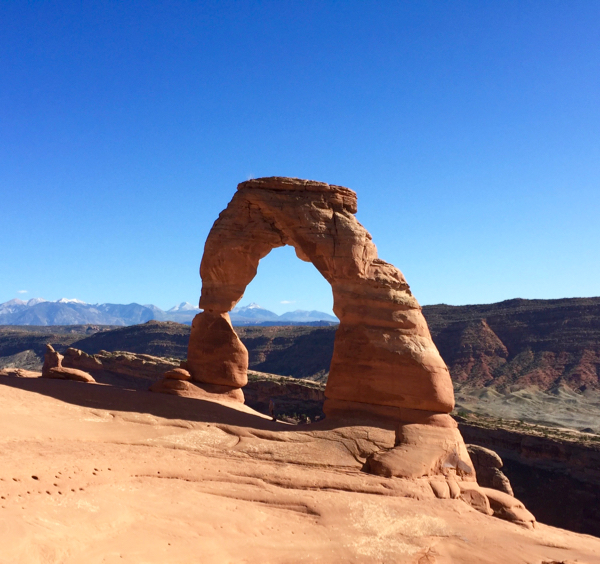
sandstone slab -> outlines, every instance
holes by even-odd
[[[447,478],[391,479],[360,472],[366,454],[393,446],[395,434],[375,426],[327,428],[324,422],[314,426],[294,427],[270,421],[239,403],[225,403],[127,390],[106,386],[82,386],[70,381],[39,378],[2,378],[0,382],[0,423],[8,449],[0,449],[0,532],[1,560],[20,564],[102,562],[165,564],[242,562],[284,564],[303,562],[335,564],[425,564],[536,564],[567,561],[594,564],[600,562],[600,539],[537,524],[534,530],[494,517],[464,501],[476,484],[462,482],[465,493],[456,494],[457,482]],[[492,510],[486,489],[478,489],[480,508]]]

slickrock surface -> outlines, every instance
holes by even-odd
[[[468,497],[468,492],[456,493],[445,480],[383,478],[360,471],[368,453],[394,443],[394,432],[370,427],[326,427],[325,421],[316,426],[294,427],[275,423],[240,404],[228,404],[120,389],[109,386],[51,379],[0,377],[0,548],[0,562],[25,564],[166,563],[294,563],[526,564],[569,561],[592,564],[600,562],[600,539],[568,532],[538,524],[533,530],[481,513],[454,495]]]
[[[187,398],[195,398],[205,400],[212,400],[226,402],[244,403],[244,395],[241,389],[213,384],[206,384],[199,382],[193,382],[179,378],[179,373],[176,377],[172,375],[165,374],[163,378],[151,385],[150,391],[169,394]]]

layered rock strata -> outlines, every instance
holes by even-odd
[[[155,356],[122,351],[109,352],[103,351],[97,354],[88,354],[76,348],[68,347],[65,352],[61,363],[65,367],[82,370],[93,374],[106,372],[139,378],[155,379],[168,371],[179,367],[180,361],[175,359],[163,358]]]

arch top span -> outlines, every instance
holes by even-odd
[[[356,262],[351,256],[357,237],[365,240],[359,243],[369,256],[377,253],[365,229],[360,234],[355,227],[360,225],[353,216],[357,210],[357,198],[355,192],[347,188],[314,181],[280,177],[270,177],[241,182],[232,200],[216,221],[207,239],[200,271],[203,283],[200,309],[223,312],[230,311],[242,297],[246,287],[255,276],[259,261],[274,248],[286,245],[293,246],[299,259],[313,263],[328,282],[333,283],[342,267],[341,263],[346,254],[346,270]]]
[[[237,190],[255,190],[259,189],[279,191],[301,191],[327,194],[331,196],[331,202],[340,202],[343,207],[353,214],[357,214],[357,194],[352,190],[342,186],[329,184],[317,181],[285,177],[266,177],[264,178],[252,179],[238,184]]]
[[[246,287],[256,274],[259,261],[274,248],[285,245],[293,246],[299,258],[311,262],[331,285],[334,299],[334,311],[340,320],[326,391],[326,413],[331,414],[352,410],[374,411],[399,420],[447,414],[453,407],[453,390],[448,371],[432,340],[420,307],[401,272],[392,265],[378,258],[377,250],[369,233],[356,219],[357,194],[348,188],[314,181],[282,177],[269,177],[242,182],[227,207],[215,222],[207,239],[201,265],[202,291],[200,306],[204,311],[194,320],[188,353],[188,362],[193,378],[198,381],[239,387],[244,385],[248,358],[242,354],[245,349],[233,331],[227,314],[243,296]],[[209,327],[215,328],[226,345],[219,353],[213,341],[208,351],[207,335],[215,333]]]

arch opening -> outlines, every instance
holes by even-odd
[[[244,325],[236,320],[233,313],[239,308],[255,304],[279,316],[297,310],[309,312],[315,310],[331,316],[333,322],[333,296],[331,286],[322,276],[311,262],[299,260],[291,244],[273,249],[259,261],[257,274],[246,288],[243,296],[230,314],[233,326]],[[291,317],[284,317],[281,321],[295,320]],[[312,321],[313,317],[306,320]],[[296,321],[302,321],[299,317]]]

